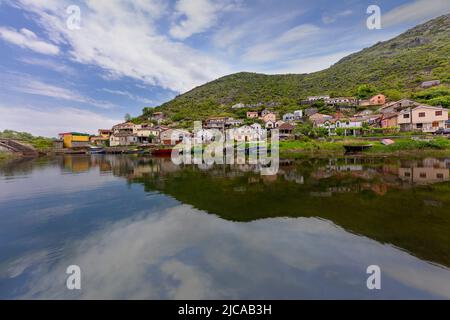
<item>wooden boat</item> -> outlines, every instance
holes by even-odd
[[[367,150],[373,147],[373,145],[344,145],[344,146],[346,153],[351,153],[362,152]]]
[[[173,149],[154,149],[156,150],[152,150],[151,153],[154,156],[171,156],[172,152]]]

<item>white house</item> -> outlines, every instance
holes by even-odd
[[[295,119],[295,115],[292,113],[286,113],[288,114],[284,114],[283,117],[283,121],[287,122],[294,121]]]
[[[298,110],[294,111],[295,120],[301,120],[303,117],[303,110]]]
[[[323,124],[319,124],[318,127],[328,128],[329,135],[336,135],[336,129],[341,128],[345,130],[345,135],[357,135],[360,131],[361,127],[363,126],[363,122],[357,119],[353,118],[349,119],[338,119],[326,120]]]

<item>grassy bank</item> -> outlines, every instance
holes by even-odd
[[[2,133],[0,130],[0,138],[16,140],[29,145],[33,147],[39,151],[46,151],[51,149],[53,145],[53,139],[48,138],[39,136],[34,136],[28,133],[24,132],[19,132],[11,130],[4,130]]]
[[[14,154],[7,152],[0,151],[0,163],[5,161],[8,160],[13,159],[15,157]]]
[[[387,146],[382,144],[381,140],[373,141],[357,139],[346,139],[335,141],[305,140],[307,141],[280,141],[280,153],[281,157],[298,158],[305,156],[318,155],[343,155],[345,152],[344,145],[372,145],[372,148],[362,153],[365,155],[394,155],[422,153],[437,155],[450,155],[450,140],[446,138],[435,138],[428,140],[414,140],[410,138],[394,139],[395,144]]]

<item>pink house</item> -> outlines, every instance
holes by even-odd
[[[265,123],[270,122],[271,122],[275,123],[276,121],[276,114],[274,113],[268,113],[261,117],[261,118]]]

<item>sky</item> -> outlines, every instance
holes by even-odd
[[[139,115],[144,107],[155,107],[197,86],[231,73],[244,71],[270,74],[309,73],[325,69],[349,54],[391,38],[422,22],[450,12],[450,0],[390,0],[384,1],[366,0],[246,0],[54,0],[0,0],[0,130],[11,129],[55,138],[59,132],[77,131],[93,133],[100,128],[106,128],[123,121],[125,114]],[[370,15],[367,10],[370,5],[377,5],[381,10],[381,29],[368,29],[366,22]]]

